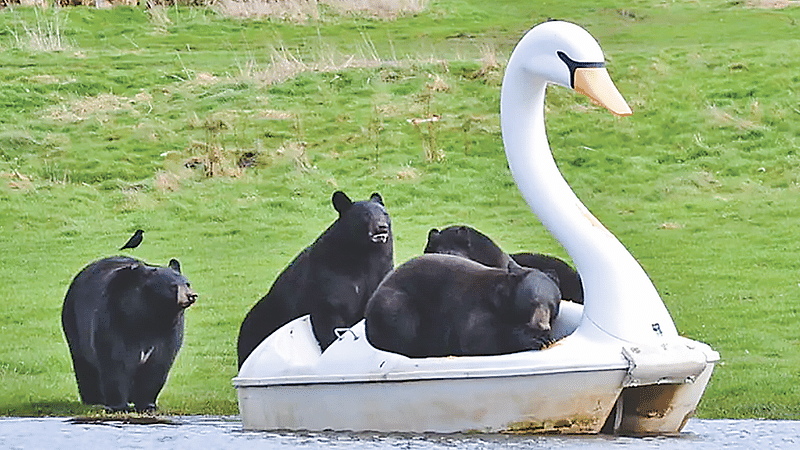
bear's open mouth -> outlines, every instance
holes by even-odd
[[[376,233],[371,235],[371,241],[375,243],[380,243],[384,244],[388,242],[389,237],[389,233],[387,232],[382,232],[380,233]]]
[[[181,298],[178,302],[179,307],[183,308],[187,308],[189,307],[196,302],[198,295],[199,294],[193,293],[187,293],[185,297],[186,298]]]

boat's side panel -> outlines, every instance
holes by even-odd
[[[238,388],[240,409],[244,428],[250,430],[274,430],[281,429],[304,430],[401,431],[410,432],[506,431],[537,432],[598,433],[619,396],[625,370],[588,372],[570,372],[545,375],[505,377],[330,384],[322,383]]]

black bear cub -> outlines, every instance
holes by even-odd
[[[441,231],[434,228],[429,231],[424,253],[446,254],[464,257],[491,267],[502,268],[508,267],[510,260],[524,267],[534,268],[547,272],[555,272],[559,280],[559,286],[563,299],[582,304],[584,295],[581,278],[577,272],[563,260],[549,255],[529,253],[519,253],[508,255],[487,236],[475,229],[468,226],[449,226]]]
[[[513,264],[507,269],[492,268],[462,257],[439,254],[429,254],[415,258],[400,266],[385,278],[368,302],[365,313],[366,334],[370,343],[377,348],[411,357],[425,357],[493,355],[540,349],[550,341],[552,324],[559,311],[561,296],[555,279],[536,269],[519,267]]]
[[[157,397],[163,387],[172,364],[182,344],[184,328],[184,310],[193,304],[197,298],[188,281],[180,272],[180,263],[172,259],[167,267],[152,266],[133,258],[118,256],[102,259],[92,263],[79,272],[68,289],[62,308],[62,326],[71,354],[81,399],[84,403],[102,405],[113,411],[129,411],[132,403],[136,411],[155,410]]]
[[[332,195],[332,203],[339,216],[313,243],[299,254],[278,277],[267,294],[248,312],[240,328],[238,340],[238,364],[240,368],[252,351],[270,334],[293,319],[310,314],[313,331],[322,349],[326,349],[336,338],[334,329],[344,327],[350,327],[362,318],[366,302],[383,278],[393,267],[393,240],[390,217],[379,194],[374,192],[369,200],[353,202],[344,192],[338,191]]]

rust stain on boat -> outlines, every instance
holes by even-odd
[[[502,432],[509,434],[596,434],[601,430],[617,398],[618,392],[596,392],[591,394],[577,396],[557,405],[550,405],[550,409],[545,406],[528,410],[540,413],[529,414],[527,418],[508,424]],[[562,415],[558,415],[558,411],[563,411]]]
[[[576,417],[566,418],[549,421],[523,420],[511,424],[502,432],[508,434],[596,434],[603,424],[604,418],[593,416],[574,416]]]

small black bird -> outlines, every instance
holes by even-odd
[[[143,236],[143,230],[137,229],[131,237],[120,249],[121,250],[129,248],[131,249],[135,248],[142,242]]]

